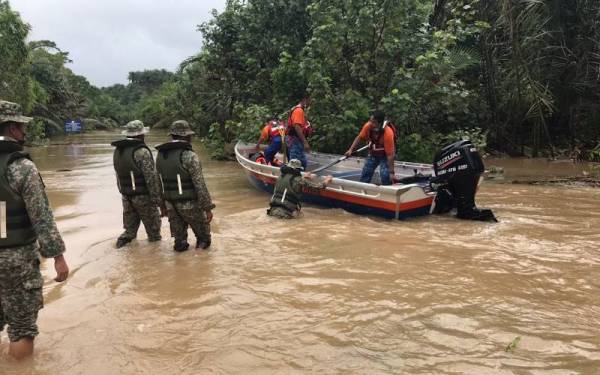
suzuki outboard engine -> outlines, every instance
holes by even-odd
[[[481,174],[484,172],[484,164],[475,146],[468,140],[461,140],[445,147],[436,155],[433,163],[435,175],[430,182],[437,191],[434,213],[444,213],[457,208],[457,218],[484,221],[497,221],[491,210],[476,208],[474,199]]]

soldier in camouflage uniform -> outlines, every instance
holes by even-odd
[[[332,181],[332,176],[326,176],[322,182],[314,181],[316,175],[309,173],[302,176],[303,167],[301,161],[297,159],[293,159],[281,168],[281,174],[275,186],[273,195],[270,201],[270,207],[267,211],[267,215],[283,219],[290,219],[298,216],[301,209],[302,188],[319,189],[323,189]]]
[[[32,119],[21,115],[20,105],[0,100],[0,332],[7,324],[10,343],[8,353],[17,359],[22,359],[33,354],[34,338],[38,334],[37,319],[38,311],[43,307],[42,280],[39,257],[54,258],[54,264],[57,274],[55,281],[61,282],[67,279],[69,272],[68,266],[62,254],[65,250],[65,245],[57,229],[41,178],[35,165],[26,153],[22,151],[26,132],[26,124]]]
[[[140,120],[134,120],[127,124],[123,133],[127,138],[110,143],[115,148],[113,160],[117,178],[118,189],[122,195],[123,211],[123,225],[125,230],[117,240],[116,247],[121,248],[136,238],[141,221],[144,225],[149,241],[152,242],[161,240],[160,228],[161,224],[161,215],[159,208],[164,212],[159,180],[155,169],[154,160],[151,152],[144,142],[144,135],[149,131]]]
[[[189,245],[187,241],[188,234],[187,229],[191,227],[197,239],[196,248],[207,249],[211,243],[210,223],[213,216],[212,211],[215,207],[212,201],[204,180],[200,161],[196,153],[192,150],[191,139],[195,132],[191,128],[187,121],[179,120],[173,123],[170,130],[172,141],[156,147],[158,151],[156,163],[163,189],[171,231],[171,236],[175,238],[174,251],[184,251],[188,249]]]

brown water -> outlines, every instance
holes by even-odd
[[[216,204],[212,250],[174,254],[165,218],[162,233],[166,240],[158,244],[148,244],[144,231],[127,251],[112,248],[121,230],[121,202],[115,183],[109,134],[92,134],[77,139],[82,143],[33,149],[33,155],[43,175],[68,252],[72,274],[67,284],[54,283],[52,261],[44,264],[46,307],[41,311],[35,359],[19,366],[0,359],[0,374],[197,374],[201,373],[450,374],[600,374],[600,191],[592,189],[492,184],[483,185],[478,196],[479,205],[492,208],[500,220],[498,224],[459,221],[450,217],[429,217],[400,222],[357,216],[343,211],[306,207],[301,221],[278,221],[264,215],[268,197],[250,186],[235,162],[212,162],[202,153],[205,177]],[[523,167],[503,161],[507,176],[556,172],[551,164],[531,162]],[[512,352],[504,349],[517,337],[522,338]],[[148,144],[157,144],[161,137],[153,136]],[[3,332],[1,348],[6,351],[6,336]]]

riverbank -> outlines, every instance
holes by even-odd
[[[517,180],[511,182],[514,184],[544,185],[566,186],[571,187],[587,187],[600,188],[600,178],[578,177],[572,177],[570,178],[561,178],[551,179],[532,181],[519,181]]]
[[[580,187],[589,187],[596,188],[600,187],[600,164],[591,162],[580,162],[576,163],[570,159],[549,160],[542,158],[533,159],[531,158],[489,158],[484,161],[487,169],[491,173],[486,173],[485,177],[487,181],[504,184],[542,185],[551,186]]]

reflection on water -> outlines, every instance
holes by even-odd
[[[44,263],[46,307],[40,314],[40,330],[34,362],[18,366],[0,362],[1,374],[122,374],[275,373],[546,374],[597,374],[600,367],[600,305],[598,299],[600,284],[600,231],[600,192],[592,189],[484,184],[478,197],[479,205],[492,208],[500,220],[498,224],[464,222],[448,217],[433,217],[397,222],[353,215],[343,211],[305,207],[301,221],[279,221],[264,215],[268,197],[249,186],[240,167],[231,162],[211,162],[202,154],[205,176],[216,206],[212,249],[174,254],[171,240],[149,244],[143,231],[128,250],[118,252],[112,246],[121,230],[121,209],[112,166],[111,134],[99,134],[79,136],[77,143],[32,149],[33,156],[42,172],[65,241],[73,273],[67,285],[52,283],[52,262]],[[504,164],[508,176],[556,172],[539,163],[520,166]],[[516,337],[522,337],[514,352],[506,352],[504,348]],[[148,143],[157,144],[165,137],[153,134]],[[168,226],[165,218],[162,235],[168,239]]]

